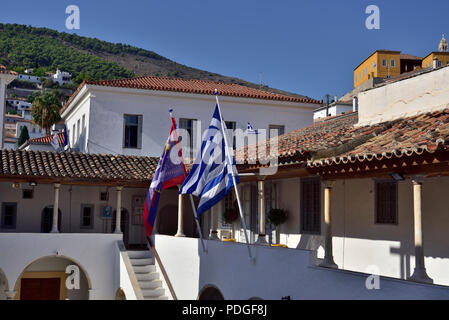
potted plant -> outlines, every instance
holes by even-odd
[[[286,210],[282,209],[276,209],[272,208],[268,213],[268,221],[276,227],[276,243],[279,244],[280,240],[280,230],[279,226],[287,221],[288,217],[288,213]]]

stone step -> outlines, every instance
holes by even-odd
[[[138,283],[141,289],[153,289],[162,287],[162,281],[160,280],[156,280],[157,279],[153,280],[144,280],[138,281]]]
[[[149,250],[137,250],[135,251],[127,251],[128,255],[130,259],[139,259],[152,258],[153,255],[152,254]]]
[[[157,270],[155,265],[145,265],[141,266],[133,266],[134,271],[136,274],[147,273],[156,272]]]
[[[159,273],[157,272],[151,272],[149,273],[143,273],[135,274],[138,281],[145,281],[158,280],[159,278]]]
[[[134,266],[141,266],[150,265],[154,265],[154,259],[152,258],[131,258],[130,261],[133,267]]]
[[[164,296],[165,294],[165,289],[163,288],[158,288],[154,289],[142,289],[142,293],[144,297],[145,298],[150,298]]]

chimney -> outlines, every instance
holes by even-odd
[[[355,96],[353,98],[353,112],[358,112],[358,98],[359,97]]]
[[[433,69],[436,69],[438,65],[438,58],[436,57],[434,57],[433,62]]]

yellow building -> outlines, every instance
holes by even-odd
[[[434,59],[436,59],[436,67],[440,67],[444,66],[449,65],[449,52],[432,52],[424,58],[422,64],[422,68],[432,68]]]
[[[401,74],[401,51],[377,50],[354,69],[354,88],[358,87],[366,81],[372,78],[384,78],[393,77]]]

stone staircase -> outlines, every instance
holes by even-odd
[[[159,273],[155,265],[155,260],[150,250],[143,250],[141,251],[127,251],[128,256],[135,274],[137,280],[143,296],[145,300],[169,300],[165,293],[165,290],[162,285],[162,281]]]

